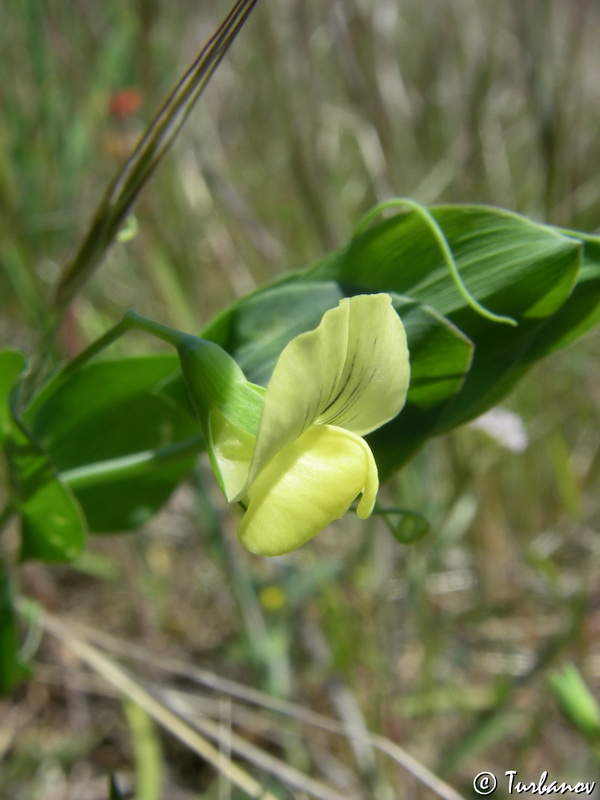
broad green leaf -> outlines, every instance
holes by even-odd
[[[12,493],[11,501],[21,515],[21,560],[38,559],[47,562],[58,562],[73,559],[81,550],[86,540],[86,528],[80,509],[70,492],[58,478],[54,467],[47,455],[20,421],[13,417],[11,433],[5,442]]]
[[[481,206],[441,206],[428,209],[441,228],[456,261],[462,280],[469,291],[481,304],[495,313],[518,319],[543,317],[555,312],[564,302],[575,283],[581,260],[581,244],[553,229],[504,210]],[[355,237],[343,248],[330,254],[304,275],[306,280],[335,280],[373,291],[392,291],[407,295],[429,305],[470,333],[493,323],[470,308],[456,288],[438,245],[426,223],[417,213],[412,212],[387,219]]]
[[[9,399],[12,388],[16,382],[18,377],[25,367],[25,358],[21,353],[15,350],[8,349],[0,352],[0,447],[10,432],[12,426]]]
[[[296,336],[317,327],[326,311],[336,306],[347,293],[336,282],[297,283],[297,276],[275,285],[269,286],[243,298],[217,316],[203,332],[202,336],[219,344],[235,357],[249,381],[266,387],[278,356],[285,346]]]
[[[515,385],[533,363],[527,357],[528,349],[539,331],[543,329],[544,320],[522,320],[517,328],[505,329],[499,332],[490,328],[483,331],[476,337],[471,337],[474,343],[474,355],[473,362],[460,392],[443,417],[434,432],[439,433],[445,432],[478,416],[499,402]]]
[[[537,361],[575,341],[600,322],[600,238],[583,235],[579,241],[573,233],[573,241],[584,248],[582,266],[577,278],[577,284],[564,303],[556,312],[541,320],[525,320],[520,325],[520,332],[509,330],[504,338],[495,337],[491,330],[476,339],[479,356],[478,369],[473,371],[469,376],[454,413],[445,418],[441,430],[448,430],[460,423],[481,413],[502,399]],[[506,369],[512,355],[513,359],[512,367]],[[474,399],[474,403],[469,406],[469,401]]]
[[[36,558],[49,562],[70,560],[80,552],[85,540],[86,532],[79,508],[70,493],[57,477],[56,472],[47,455],[34,439],[24,425],[16,418],[10,395],[24,366],[24,358],[19,352],[9,350],[0,353],[0,428],[6,454],[12,506],[20,513],[22,534],[21,549],[21,559]]]
[[[199,428],[182,385],[168,381],[178,370],[177,356],[163,355],[92,362],[63,380],[58,376],[43,389],[25,412],[25,419],[37,439],[48,452],[63,478],[72,488],[85,513],[90,529],[95,532],[111,532],[130,529],[143,523],[166,501],[175,487],[192,470],[201,447]]]
[[[10,583],[3,563],[0,560],[0,695],[5,694],[9,691],[23,678],[27,676],[28,671],[19,659],[19,640],[14,613]]]
[[[345,247],[328,256],[305,275],[306,280],[335,280],[369,290],[399,292],[425,303],[454,323],[474,344],[473,362],[462,388],[437,431],[447,430],[481,413],[495,403],[510,389],[531,363],[526,354],[548,317],[557,312],[569,296],[579,275],[582,244],[550,228],[502,210],[475,206],[446,206],[429,209],[443,231],[456,262],[463,282],[478,302],[495,313],[514,317],[519,325],[515,328],[493,322],[470,307],[455,286],[438,245],[422,218],[414,212],[388,219],[356,237]]]
[[[571,235],[574,240],[582,242],[584,248],[582,268],[575,289],[561,308],[549,318],[535,336],[527,355],[527,360],[531,363],[551,353],[572,343],[600,323],[600,238],[583,234],[579,240],[574,231]]]
[[[473,349],[471,341],[446,319],[438,315],[429,308],[407,298],[392,294],[393,304],[403,321],[407,335],[410,356],[411,378],[406,404],[399,416],[367,437],[376,459],[381,479],[387,478],[413,455],[435,431],[439,423],[461,388],[471,362]]]

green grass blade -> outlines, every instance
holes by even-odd
[[[163,779],[163,755],[159,736],[151,716],[140,706],[125,697],[123,704],[125,715],[131,731],[136,771],[138,800],[161,800]]]
[[[117,174],[109,186],[81,243],[61,276],[54,296],[52,326],[60,319],[75,295],[90,277],[115,239],[131,211],[140,192],[171,145],[190,113],[197,100],[251,12],[257,0],[238,0],[224,21],[179,82],[142,137],[131,156]]]

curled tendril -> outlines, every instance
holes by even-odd
[[[431,526],[428,520],[422,513],[412,509],[400,508],[383,508],[377,505],[372,513],[381,516],[392,536],[401,543],[406,545],[415,543],[423,538],[430,530]],[[392,518],[394,517],[400,517],[395,522]]]
[[[480,315],[494,322],[515,326],[519,324],[512,317],[496,314],[482,306],[469,291],[461,278],[459,270],[445,235],[439,224],[428,209],[418,202],[408,198],[395,198],[376,205],[362,218],[355,230],[355,236],[361,234],[375,217],[384,211],[393,208],[405,208],[415,211],[430,230],[438,245],[448,270],[457,289],[467,304]]]

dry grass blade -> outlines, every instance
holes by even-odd
[[[260,783],[234,763],[225,754],[214,747],[183,719],[138,683],[121,667],[92,645],[75,635],[68,625],[51,615],[44,615],[43,624],[45,629],[61,641],[72,651],[120,692],[144,709],[152,718],[213,766],[222,774],[251,797],[263,800],[277,800],[273,794],[262,789]]]
[[[197,100],[258,0],[238,0],[226,18],[187,71],[148,128],[130,157],[109,186],[97,210],[86,235],[62,274],[55,293],[52,326],[56,325],[77,292],[88,279],[101,260],[128,216],[141,190],[168,149],[187,118]]]
[[[295,704],[269,695],[260,691],[178,660],[157,656],[141,647],[119,639],[76,622],[69,622],[69,629],[78,631],[83,638],[96,641],[110,651],[186,678],[230,697],[289,717],[327,732],[363,741],[385,754],[443,800],[464,800],[463,796],[408,753],[401,747],[386,737],[370,733],[362,734],[333,719]]]
[[[71,627],[52,615],[45,612],[42,622],[44,629],[59,639],[73,652],[122,694],[145,710],[153,719],[217,769],[227,778],[250,796],[262,800],[276,800],[274,795],[262,789],[261,784],[234,763],[225,753],[226,748],[273,775],[287,785],[308,793],[318,800],[354,800],[350,794],[337,791],[322,783],[307,776],[240,737],[208,719],[197,719],[192,723],[188,720],[184,708],[178,710],[159,698],[160,689],[152,691],[138,683],[126,670],[98,649],[78,636]],[[216,742],[220,749],[216,749],[204,736]]]
[[[308,793],[317,800],[359,800],[358,796],[347,791],[343,793],[307,776],[266,752],[259,747],[248,742],[238,735],[224,728],[219,723],[196,714],[192,725],[204,735],[222,747],[229,746],[232,752],[271,774],[287,785]],[[181,693],[176,697],[169,693],[172,706],[187,717],[185,697],[185,693]]]

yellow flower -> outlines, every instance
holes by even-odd
[[[271,556],[286,553],[302,545],[334,520],[342,517],[359,494],[358,517],[367,518],[372,512],[378,488],[378,475],[373,455],[363,436],[394,418],[404,405],[409,379],[409,363],[404,328],[386,293],[342,299],[337,307],[327,312],[316,329],[293,339],[280,354],[264,396],[256,433],[252,423],[240,427],[230,415],[213,406],[209,415],[209,447],[212,463],[229,502],[240,502],[247,508],[237,533],[242,544],[253,553]],[[255,404],[264,390],[245,383],[246,394],[252,389]]]

